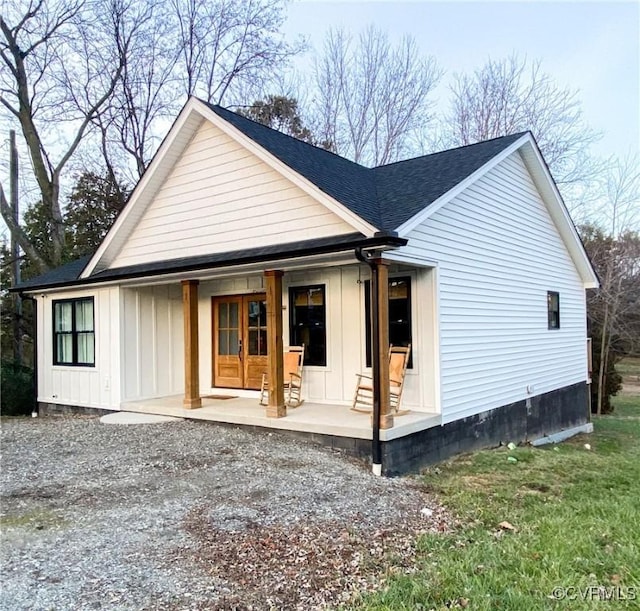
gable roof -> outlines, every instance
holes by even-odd
[[[369,168],[265,126],[221,107],[204,103],[214,112],[323,191],[349,208],[359,216],[382,231],[393,231],[459,183],[525,134],[520,133],[373,168]]]
[[[299,174],[314,184],[324,192],[343,204],[372,225],[381,229],[381,220],[375,194],[374,176],[369,169],[340,156],[253,121],[229,110],[203,102],[210,109],[245,135]]]
[[[385,225],[396,230],[404,223],[445,194],[527,133],[523,132],[435,153],[374,168],[378,200],[382,218]]]
[[[173,125],[124,209],[94,255],[79,273],[78,279],[90,281],[106,270],[140,219],[149,203],[203,122],[210,121],[345,220],[359,234],[370,238],[376,235],[407,235],[408,231],[506,157],[518,151],[524,159],[585,282],[592,286],[597,285],[594,272],[549,171],[530,132],[519,133],[386,165],[368,168],[260,124],[219,106],[211,105],[196,98],[190,98]],[[172,267],[172,261],[154,261],[154,267]]]

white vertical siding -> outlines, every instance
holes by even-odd
[[[184,393],[183,317],[180,284],[131,289],[123,288],[121,294],[123,400],[133,400]],[[368,270],[363,266],[349,266],[289,272],[284,275],[282,302],[283,310],[283,345],[289,345],[289,287],[324,284],[326,300],[327,366],[306,366],[304,374],[303,399],[315,402],[351,404],[355,385],[355,374],[365,370],[364,280],[368,279]],[[434,349],[433,322],[434,295],[429,270],[403,271],[395,270],[398,275],[411,275],[414,340],[414,369],[407,375],[403,405],[416,410],[435,411],[434,385],[423,381],[421,375],[431,376]],[[212,390],[212,296],[248,294],[264,291],[263,275],[257,275],[205,281],[200,284],[198,305],[200,385],[201,394],[210,394]]]
[[[368,278],[368,272],[364,266],[352,265],[340,267],[287,272],[283,279],[283,345],[289,345],[289,287],[324,284],[326,303],[327,363],[323,366],[307,366],[304,371],[303,398],[307,401],[350,404],[355,388],[356,374],[365,370],[364,280]],[[428,354],[433,351],[432,313],[433,293],[428,280],[424,280],[429,271],[418,272],[400,272],[401,276],[411,274],[413,304],[415,361],[414,370],[407,376],[403,405],[423,411],[434,411],[433,385],[423,386],[418,373],[430,365]],[[261,275],[203,282],[199,285],[199,348],[201,393],[211,393],[212,375],[212,325],[211,296],[244,294],[263,291],[264,283]],[[428,320],[417,322],[426,315]]]
[[[222,252],[354,232],[353,228],[324,206],[286,179],[215,126],[207,122],[201,126],[146,210],[110,267],[118,267],[160,260]]]
[[[38,317],[38,400],[42,402],[77,406],[116,409],[120,407],[121,396],[119,358],[120,352],[119,309],[119,287],[52,293],[36,296]],[[52,304],[54,300],[94,297],[95,366],[85,367],[53,365],[53,323]]]
[[[285,346],[289,344],[290,309],[289,302],[289,288],[297,286],[316,285],[325,285],[326,335],[326,366],[309,366],[305,368],[303,393],[308,400],[314,402],[342,402],[348,399],[349,378],[346,372],[357,370],[360,364],[359,343],[353,345],[345,352],[343,330],[349,328],[349,334],[355,334],[352,326],[358,329],[363,306],[360,302],[357,281],[357,268],[327,268],[316,270],[307,270],[285,274],[283,285],[283,325]],[[355,384],[355,376],[350,379]]]
[[[181,289],[179,284],[122,290],[123,300],[123,354],[122,369],[124,380],[124,400],[132,400],[179,394],[184,393],[184,346]]]
[[[412,231],[403,253],[411,257],[438,261],[440,338],[441,398],[444,423],[586,380],[586,309],[584,287],[567,250],[519,155],[515,153]],[[559,291],[561,328],[553,331],[547,328],[547,291]]]

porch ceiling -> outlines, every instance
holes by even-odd
[[[351,411],[348,406],[306,402],[297,408],[288,408],[286,417],[278,418],[268,418],[265,414],[264,406],[260,406],[257,397],[238,397],[227,399],[215,399],[202,397],[202,407],[197,409],[183,409],[182,395],[177,395],[139,401],[123,402],[120,408],[124,411],[179,417],[190,419],[301,432],[322,434],[361,439],[372,439],[371,419],[369,415]],[[440,425],[441,419],[439,414],[422,412],[410,412],[405,415],[396,417],[394,427],[380,432],[381,441],[388,441],[409,435],[415,432]]]

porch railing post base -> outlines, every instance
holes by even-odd
[[[391,414],[380,414],[380,430],[393,428],[394,424],[394,416]],[[371,419],[373,423],[373,414]]]
[[[267,418],[281,418],[287,416],[286,406],[282,405],[283,406],[273,406],[269,405],[266,409],[266,414]]]
[[[183,407],[186,409],[194,409],[202,407],[202,402],[201,398],[197,397],[199,398],[187,399],[188,398],[183,399]]]

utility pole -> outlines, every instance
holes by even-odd
[[[10,204],[16,224],[19,223],[18,182],[18,159],[15,130],[10,130]],[[22,300],[19,294],[15,293],[14,298],[13,332],[14,344],[14,361],[23,366],[22,313]],[[12,269],[12,283],[15,287],[20,281],[20,251],[18,242],[15,235],[12,234],[11,245]]]

